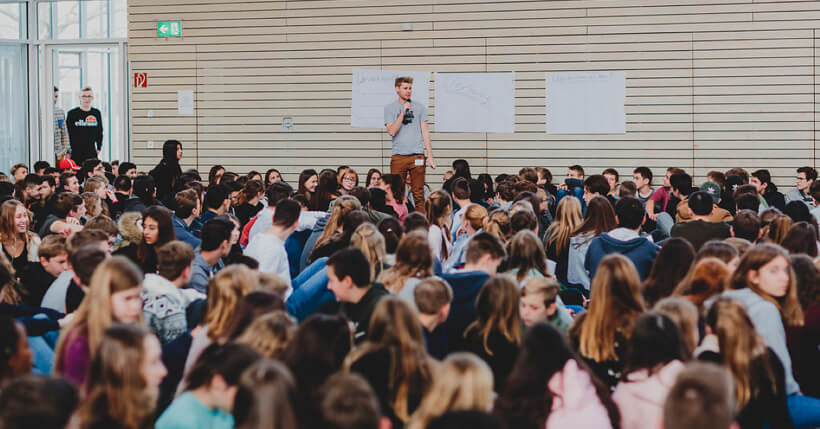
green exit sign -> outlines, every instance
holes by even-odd
[[[157,25],[157,36],[161,38],[174,37],[181,37],[182,33],[181,25],[181,21],[160,21]]]

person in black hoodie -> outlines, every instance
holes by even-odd
[[[778,191],[776,185],[771,182],[771,175],[769,171],[765,169],[755,170],[751,175],[750,184],[755,186],[761,196],[762,195],[769,207],[774,207],[784,212],[786,204],[784,195]]]
[[[156,197],[167,207],[172,207],[173,199],[177,188],[179,184],[182,173],[179,161],[182,156],[182,144],[176,140],[167,140],[163,146],[163,158],[149,174],[154,178],[156,185],[157,193]]]
[[[133,193],[132,198],[126,200],[122,207],[123,213],[130,212],[142,212],[148,207],[155,205],[162,205],[156,198],[157,190],[155,180],[149,174],[144,176],[138,176],[134,179],[132,191]]]
[[[22,305],[39,307],[47,289],[60,274],[68,269],[68,255],[65,236],[53,234],[44,237],[38,249],[39,262],[32,262],[26,265],[20,274],[24,294],[22,298]]]

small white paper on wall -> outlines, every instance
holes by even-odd
[[[624,134],[626,130],[626,121],[624,108],[626,79],[624,72],[594,72],[546,73],[546,134]]]
[[[430,76],[429,72],[420,72],[360,69],[353,72],[352,85],[351,127],[364,128],[385,128],[384,117],[384,106],[398,99],[395,88],[395,78],[401,76],[409,76],[414,79],[411,100],[429,108],[429,82]]]
[[[192,116],[194,113],[194,95],[192,90],[178,90],[178,114],[181,115]]]

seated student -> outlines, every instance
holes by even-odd
[[[325,429],[391,429],[391,424],[389,418],[383,416],[379,403],[379,399],[371,387],[363,377],[354,373],[340,372],[328,378],[319,390],[318,401],[318,408],[321,421],[321,427]]]
[[[4,384],[18,377],[26,375],[31,373],[33,365],[33,355],[29,345],[26,329],[20,322],[7,315],[0,315],[0,343],[4,344],[0,352],[0,384]]]
[[[652,170],[647,167],[638,167],[633,170],[633,181],[636,187],[636,196],[645,206],[653,192],[653,188],[651,187],[653,176]]]
[[[785,203],[788,203],[792,201],[801,201],[810,207],[812,203],[812,197],[810,193],[810,188],[816,180],[818,176],[817,170],[811,167],[810,166],[797,168],[797,179],[796,188],[790,191],[784,195]]]
[[[584,180],[584,191],[583,200],[585,209],[585,204],[595,196],[599,196],[606,197],[614,206],[615,199],[609,192],[610,188],[610,184],[603,175],[596,174],[588,177]]]
[[[626,362],[623,379],[618,384],[613,394],[613,399],[619,407],[621,414],[621,429],[659,428],[662,421],[663,411],[663,401],[669,388],[673,383],[678,374],[684,367],[684,362],[689,359],[691,353],[676,324],[668,317],[656,311],[649,311],[638,318],[627,346]]]
[[[172,241],[157,249],[158,267],[158,274],[146,274],[143,283],[141,294],[143,301],[143,313],[146,324],[157,336],[161,343],[165,344],[171,341],[188,330],[186,315],[186,310],[189,304],[197,299],[204,299],[205,295],[193,289],[183,289],[189,284],[192,274],[192,265],[194,258],[193,248],[181,241]]]
[[[372,283],[370,264],[362,251],[356,248],[351,247],[335,252],[327,261],[328,273],[328,288],[340,303],[340,313],[347,317],[354,325],[354,341],[358,343],[364,341],[367,337],[370,320],[376,306],[381,299],[390,294],[381,283]]]
[[[206,210],[201,216],[200,220],[203,224],[213,218],[226,212],[230,207],[231,202],[230,195],[230,190],[225,184],[220,184],[210,187],[205,195],[204,206]]]
[[[201,239],[196,237],[191,228],[194,221],[199,217],[200,209],[200,201],[198,195],[194,189],[188,189],[178,192],[174,197],[176,207],[172,219],[175,234],[178,239],[188,244],[193,248],[197,248],[201,243]]]
[[[290,284],[291,278],[289,261],[285,246],[285,241],[297,228],[301,210],[298,203],[292,200],[282,200],[277,204],[272,226],[265,232],[252,237],[244,252],[245,255],[255,258],[260,263],[259,272],[278,274]],[[290,290],[285,296],[286,299],[290,294]]]
[[[116,177],[113,183],[115,201],[111,206],[111,216],[116,218],[123,213],[127,201],[132,198],[133,183],[133,179],[128,176],[121,175]]]
[[[58,276],[68,269],[68,254],[66,246],[66,238],[61,235],[49,235],[43,239],[38,249],[39,263],[32,263],[25,266],[23,272],[18,273],[23,287],[22,305],[39,307],[46,292],[51,284],[55,281]]]
[[[184,393],[177,397],[158,419],[155,426],[156,429],[200,428],[223,429],[230,429],[234,427],[234,419],[232,415],[240,378],[243,371],[261,358],[258,352],[245,344],[227,343],[223,345],[212,344],[202,352],[186,378]]]
[[[0,392],[0,427],[7,429],[52,428],[61,428],[68,427],[69,422],[79,402],[79,396],[76,388],[68,381],[60,377],[27,375],[5,384]]]
[[[612,253],[620,253],[630,259],[637,269],[642,282],[646,278],[659,251],[659,246],[639,234],[641,226],[645,219],[645,212],[642,204],[637,199],[629,197],[618,200],[615,206],[616,218],[618,228],[600,235],[592,240],[589,246],[585,260],[585,267],[589,272],[590,278],[594,278],[598,265],[605,256]]]
[[[54,212],[46,217],[39,231],[41,237],[45,237],[51,234],[69,235],[71,233],[83,229],[80,220],[85,214],[85,203],[80,195],[70,192],[63,192],[54,197]]]
[[[756,187],[762,201],[767,207],[774,207],[780,209],[781,211],[785,209],[786,202],[783,194],[778,191],[776,185],[771,180],[771,175],[769,170],[763,169],[752,172],[750,179],[750,184]]]
[[[66,291],[65,302],[65,313],[71,313],[79,307],[86,295],[93,274],[96,269],[108,256],[104,251],[100,250],[99,246],[94,245],[90,245],[81,248],[71,254],[69,261],[69,269],[74,275]]]
[[[554,279],[541,277],[530,277],[524,283],[520,293],[520,312],[521,320],[527,328],[539,322],[548,322],[553,324],[562,334],[566,334],[572,322],[572,318],[563,305],[559,307],[560,298],[559,297],[560,287]]]
[[[295,387],[295,380],[288,368],[278,361],[266,359],[260,359],[246,369],[240,376],[233,414],[236,428],[268,428],[275,429],[298,428],[298,421],[293,403]]]
[[[195,252],[192,277],[188,287],[192,288],[204,294],[207,293],[207,285],[210,278],[224,267],[222,258],[228,255],[231,249],[230,239],[234,227],[233,223],[227,220],[219,219],[212,219],[204,224],[201,232],[202,240],[201,245]]]
[[[492,369],[494,380],[494,387],[496,392],[501,392],[506,384],[506,380],[517,358],[522,335],[521,330],[521,320],[519,310],[519,295],[517,282],[510,276],[502,275],[492,277],[482,287],[476,299],[475,309],[477,318],[466,330],[464,334],[464,342],[465,350],[473,353],[483,359]]]
[[[437,359],[443,359],[446,354],[446,344],[437,343],[432,340],[431,335],[437,327],[446,321],[449,315],[453,294],[452,288],[444,281],[436,277],[428,277],[420,282],[416,287],[413,292],[414,303],[418,313],[418,317],[421,324],[425,342],[428,354]]]
[[[129,325],[115,324],[100,333],[99,347],[95,348],[89,368],[87,383],[83,386],[85,395],[75,416],[80,428],[137,428],[150,426],[153,420],[155,406],[160,384],[167,372],[161,361],[161,350],[158,342],[148,329],[140,325]]]
[[[707,241],[715,239],[720,240],[731,237],[731,233],[729,225],[724,222],[715,222],[711,220],[712,216],[717,208],[714,206],[712,197],[704,191],[699,191],[691,194],[687,200],[688,206],[692,214],[688,222],[676,224],[672,227],[670,235],[673,237],[680,237],[689,241],[697,252]]]
[[[756,212],[757,211],[739,209],[733,221],[731,231],[733,237],[744,239],[752,243],[756,242],[760,238],[762,229],[761,226],[761,221]]]
[[[77,289],[82,290],[79,286],[83,279],[89,280],[94,269],[105,256],[109,249],[107,237],[103,231],[92,229],[84,229],[71,235],[66,240],[68,256],[68,269],[59,275],[51,284],[46,291],[40,304],[41,307],[53,309],[62,313],[67,313],[66,304],[70,288],[73,303],[72,309],[79,304],[76,293]],[[101,256],[96,256],[91,259],[86,259],[88,255],[81,258],[74,257],[78,268],[74,270],[71,260],[73,255],[80,249],[88,246],[95,247],[105,253]],[[78,298],[82,300],[82,293]]]
[[[727,371],[713,364],[696,362],[688,363],[679,374],[675,382],[669,390],[663,405],[663,428],[668,429],[740,429],[739,425],[733,421],[735,405],[732,394],[732,381]]]
[[[414,231],[405,235],[400,241],[396,250],[395,261],[394,265],[381,273],[378,277],[378,281],[384,284],[386,288],[399,297],[412,303],[414,288],[424,279],[433,275],[434,261],[433,253],[428,242],[428,235],[423,231]]]
[[[380,301],[374,311],[367,340],[348,357],[348,368],[350,372],[359,373],[366,379],[377,394],[383,414],[390,417],[395,426],[399,427],[408,421],[410,416],[417,408],[432,382],[433,363],[424,350],[421,328],[410,305],[399,299],[391,297]]]
[[[687,175],[680,177],[675,177],[678,187],[673,186],[673,194],[682,200],[677,204],[677,213],[675,217],[676,223],[690,222],[694,219],[691,207],[689,205],[689,199],[696,189],[691,188],[691,177]],[[714,208],[707,218],[708,222],[730,222],[733,216],[728,211],[717,206],[720,200],[720,196],[715,188],[719,187],[715,183],[706,182],[699,190],[710,196],[709,201],[713,204]],[[687,188],[692,189],[687,194],[686,190]]]

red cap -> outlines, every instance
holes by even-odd
[[[81,169],[73,160],[69,158],[66,158],[61,161],[60,162],[58,168],[62,170],[65,170],[70,169],[76,171]]]

